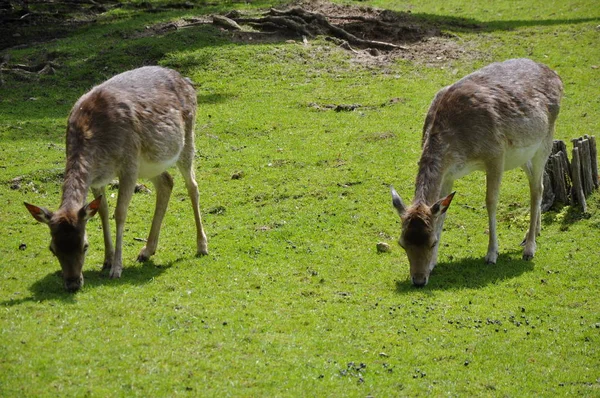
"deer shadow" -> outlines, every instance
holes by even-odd
[[[12,306],[30,302],[59,301],[70,304],[76,304],[77,295],[87,293],[91,290],[99,287],[108,285],[117,287],[127,285],[142,285],[147,283],[158,277],[180,260],[176,260],[165,264],[155,264],[151,259],[139,265],[124,268],[122,277],[118,279],[110,279],[107,274],[99,269],[84,270],[84,285],[82,289],[74,293],[67,292],[63,286],[63,282],[60,270],[51,272],[39,280],[33,283],[29,288],[31,296],[18,299],[11,299],[0,302],[0,306]]]
[[[432,272],[428,284],[423,288],[425,291],[446,290],[477,289],[491,284],[495,284],[502,281],[515,278],[527,272],[533,271],[535,265],[533,261],[527,261],[520,258],[522,251],[517,249],[515,250],[499,254],[496,264],[486,264],[483,257],[474,258],[470,257],[454,261],[446,261],[438,263]],[[401,294],[412,293],[416,288],[412,284],[409,278],[396,282],[396,291]]]

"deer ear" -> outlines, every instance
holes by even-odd
[[[450,194],[444,198],[435,203],[431,208],[431,211],[433,215],[435,215],[444,214],[447,210],[451,203],[456,192],[456,191]]]
[[[52,217],[52,212],[44,208],[29,204],[25,202],[24,203],[24,204],[30,213],[37,221],[42,223],[49,224]]]
[[[85,221],[86,221],[93,217],[97,212],[99,210],[102,198],[102,195],[100,195],[91,202],[81,208],[79,212],[79,217]]]
[[[398,193],[396,191],[392,186],[390,186],[392,198],[392,203],[394,207],[397,211],[400,216],[401,216],[405,213],[406,209],[404,204]]]

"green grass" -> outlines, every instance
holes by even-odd
[[[587,215],[569,206],[545,214],[535,260],[522,262],[519,244],[528,224],[528,189],[522,170],[505,173],[498,214],[501,255],[495,267],[483,264],[487,242],[482,173],[472,174],[455,183],[457,193],[447,219],[438,266],[425,289],[410,286],[406,256],[396,244],[400,226],[389,197],[388,185],[392,183],[405,199],[412,197],[424,115],[435,91],[491,61],[524,56],[546,63],[562,76],[566,93],[557,126],[557,139],[598,133],[600,108],[597,89],[600,80],[599,11],[595,2],[497,2],[476,4],[457,0],[414,2],[376,0],[344,3],[403,10],[440,25],[466,54],[435,63],[399,60],[380,67],[355,63],[351,54],[323,40],[253,44],[232,43],[228,35],[209,26],[184,29],[159,36],[137,38],[132,34],[156,23],[244,6],[233,2],[187,10],[147,13],[133,7],[112,11],[61,40],[10,50],[11,63],[34,63],[51,53],[59,66],[55,74],[30,80],[4,74],[0,97],[0,217],[3,238],[0,243],[0,396],[567,396],[600,395],[600,308],[597,291],[600,224],[598,193],[589,198]],[[85,286],[78,294],[63,293],[57,262],[48,250],[48,229],[34,221],[22,205],[24,201],[55,208],[59,203],[66,117],[75,100],[92,86],[114,74],[144,64],[160,64],[178,69],[198,83],[197,172],[210,256],[195,259],[195,235],[191,209],[181,177],[173,170],[176,186],[162,230],[158,253],[145,265],[133,262],[148,231],[154,204],[153,194],[138,194],[133,199],[126,226],[123,277],[112,281],[100,274],[103,244],[99,218],[88,222],[90,249],[84,270]],[[313,104],[361,104],[353,113],[318,110]],[[374,246],[381,240],[390,243],[393,252],[378,255]],[[262,1],[255,8],[282,3]]]

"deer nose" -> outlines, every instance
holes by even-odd
[[[416,287],[423,287],[428,283],[428,279],[426,276],[422,276],[420,275],[418,276],[414,276],[411,278],[412,280],[413,285]]]
[[[72,293],[78,291],[83,285],[83,276],[78,276],[80,277],[70,278],[66,278],[64,282],[65,289],[70,292]]]

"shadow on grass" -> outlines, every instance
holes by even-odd
[[[211,68],[212,54],[196,51],[200,49],[236,46],[261,45],[265,43],[285,43],[290,37],[290,32],[241,32],[236,34],[224,31],[210,23],[202,24],[183,29],[167,22],[195,16],[208,16],[215,13],[221,14],[239,8],[266,9],[273,7],[287,8],[285,0],[253,0],[251,6],[235,1],[198,3],[191,9],[179,2],[143,2],[144,6],[140,8],[137,2],[120,2],[120,7],[133,12],[124,14],[119,17],[108,15],[101,19],[91,18],[84,23],[77,18],[69,23],[69,12],[61,16],[67,18],[57,37],[78,38],[59,46],[51,45],[49,50],[41,44],[50,38],[46,23],[39,24],[43,30],[26,34],[26,30],[32,31],[32,22],[25,24],[17,18],[14,22],[17,26],[0,23],[0,48],[9,48],[19,43],[30,53],[18,63],[34,66],[52,62],[56,73],[48,75],[28,74],[23,75],[6,73],[2,76],[6,89],[0,107],[0,113],[5,113],[6,123],[20,123],[23,119],[41,122],[49,118],[66,118],[71,106],[87,89],[123,71],[144,65],[162,64],[180,70],[184,75],[193,70]],[[415,26],[420,33],[416,35],[404,34],[370,38],[404,45],[423,40],[431,36],[447,36],[447,32],[471,32],[512,30],[525,26],[546,26],[600,22],[599,17],[564,19],[497,21],[485,22],[473,19],[424,13],[406,13],[388,10],[385,15],[395,15],[407,26]],[[44,135],[40,135],[37,129],[22,129],[10,128],[1,136],[0,140],[58,140],[64,133],[64,128],[52,128]],[[199,104],[226,102],[231,96],[226,93],[199,97]],[[343,26],[355,25],[356,32],[379,31],[359,20]],[[36,14],[34,3],[27,19],[47,14]],[[2,38],[15,41],[18,36],[19,42],[3,42]],[[16,67],[10,61],[5,68]],[[302,38],[295,34],[297,41]]]
[[[31,296],[13,300],[7,300],[0,302],[0,306],[12,306],[22,304],[28,302],[40,302],[52,300],[75,304],[77,302],[76,298],[78,294],[86,294],[91,290],[103,286],[108,286],[119,287],[125,285],[142,285],[147,283],[158,277],[164,272],[175,264],[178,260],[162,265],[157,265],[151,259],[143,264],[131,267],[127,267],[123,269],[122,277],[118,279],[109,279],[107,273],[97,269],[84,271],[84,287],[79,291],[75,293],[69,293],[64,289],[61,275],[61,271],[50,272],[46,276],[32,284],[29,289]]]
[[[223,93],[205,94],[201,94],[200,91],[202,89],[198,89],[199,93],[198,92],[197,100],[199,105],[204,104],[216,104],[223,103],[227,102],[230,98],[234,97],[234,94],[230,93]]]
[[[526,272],[531,272],[534,268],[534,262],[522,260],[520,257],[522,252],[520,249],[514,251],[500,254],[495,265],[486,264],[483,257],[477,258],[467,258],[456,261],[439,263],[435,268],[430,277],[429,282],[423,289],[424,291],[474,289],[497,283],[501,281],[515,278]],[[396,282],[396,292],[403,294],[412,292],[417,288],[413,286],[409,279]]]
[[[414,21],[423,24],[432,23],[444,30],[456,32],[472,32],[483,31],[487,32],[502,31],[511,31],[523,27],[549,26],[564,25],[571,25],[587,23],[594,23],[600,21],[600,17],[574,18],[541,19],[521,20],[503,20],[481,21],[476,19],[470,18],[422,13],[415,13],[410,15]]]
[[[543,214],[542,219],[543,225],[551,225],[556,223],[560,223],[560,231],[567,231],[574,224],[582,220],[591,218],[591,214],[588,209],[588,213],[584,213],[580,205],[571,205],[569,206],[556,206],[550,211]],[[556,216],[560,215],[566,207],[566,210],[561,218]]]

